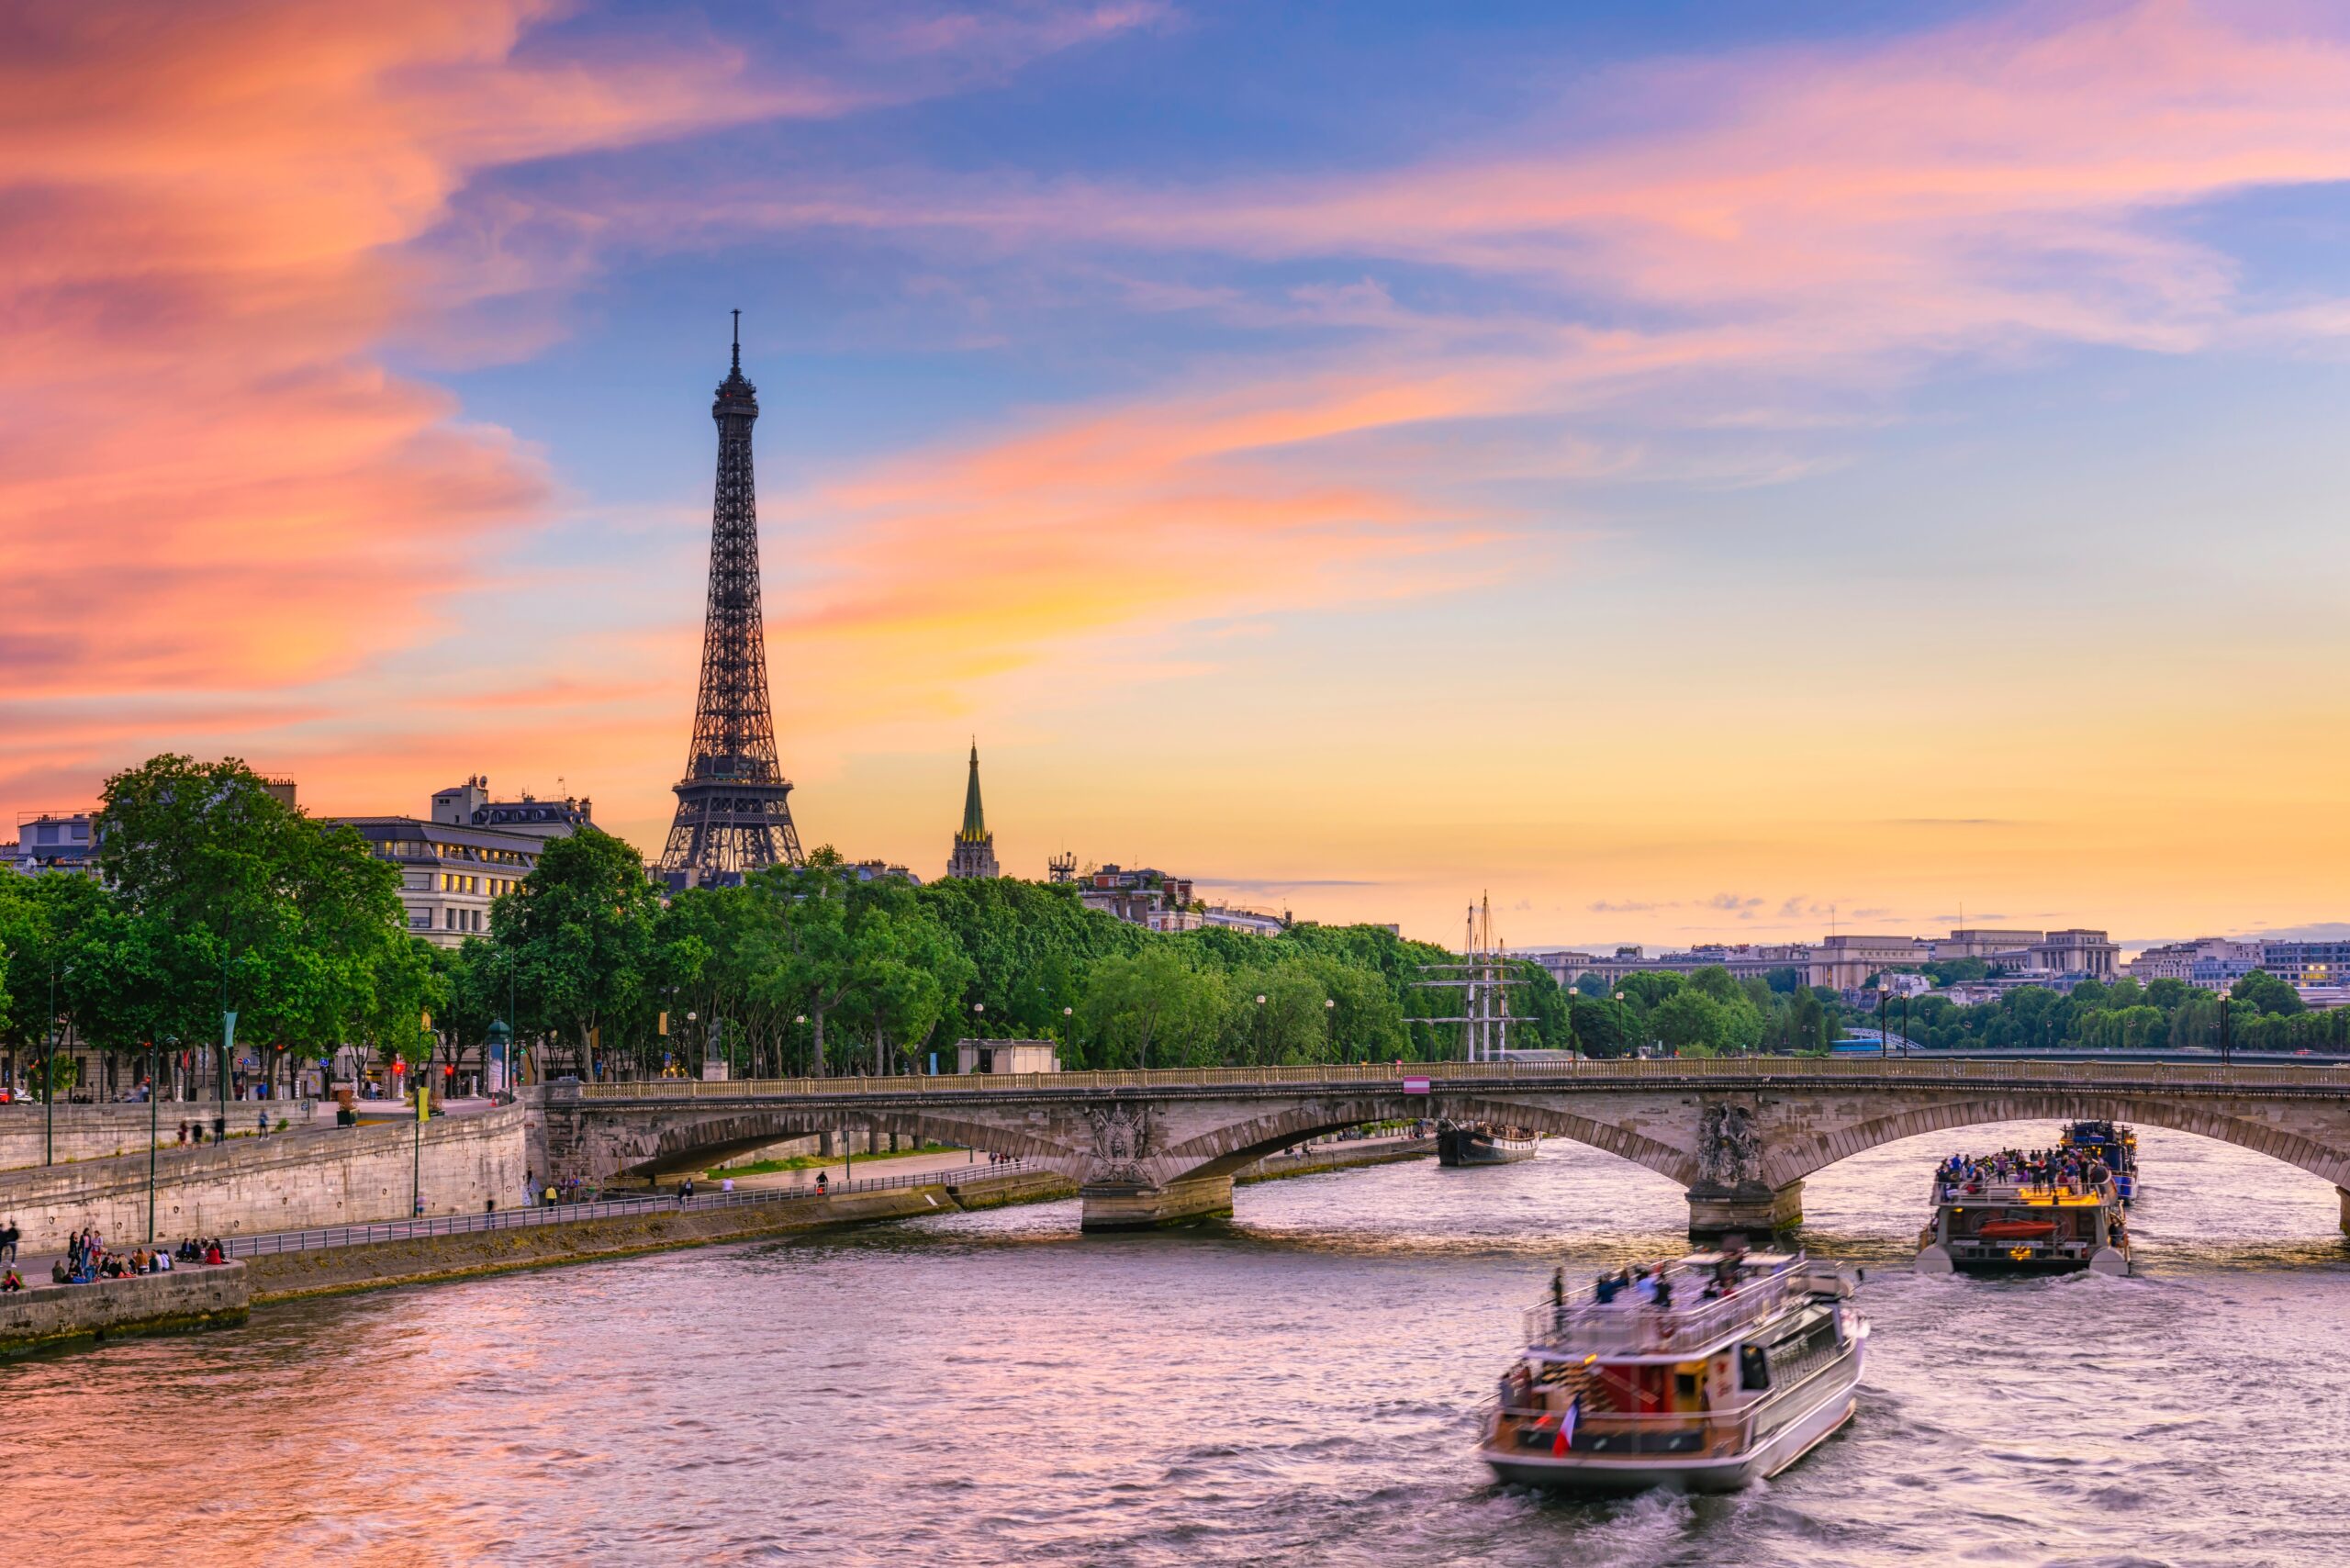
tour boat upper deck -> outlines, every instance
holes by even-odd
[[[1668,1304],[1660,1307],[1651,1288],[1626,1289],[1606,1301],[1563,1302],[1555,1296],[1525,1311],[1524,1332],[1529,1356],[1565,1361],[1604,1354],[1613,1360],[1655,1357],[1679,1361],[1696,1355],[1775,1316],[1792,1302],[1816,1294],[1850,1294],[1850,1285],[1832,1266],[1815,1264],[1800,1254],[1700,1252],[1660,1265],[1648,1277],[1662,1288]]]

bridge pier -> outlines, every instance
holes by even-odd
[[[2336,1187],[2340,1201],[2340,1227],[2345,1235],[2350,1235],[2350,1188]]]
[[[1793,1230],[1802,1223],[1802,1182],[1798,1180],[1775,1190],[1757,1181],[1731,1186],[1700,1184],[1688,1189],[1689,1219],[1688,1233],[1693,1241],[1712,1246],[1740,1238],[1749,1245],[1764,1246],[1774,1233]]]
[[[1154,1187],[1125,1184],[1081,1187],[1081,1230],[1091,1232],[1151,1229],[1231,1215],[1233,1205],[1233,1182],[1229,1175],[1193,1178]]]

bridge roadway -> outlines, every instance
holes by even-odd
[[[1602,1148],[1664,1174],[1687,1189],[1692,1236],[1751,1235],[1799,1224],[1804,1178],[1833,1162],[1897,1138],[1998,1121],[2098,1117],[2175,1129],[2251,1148],[2328,1180],[2343,1191],[2344,1231],[2350,1231],[2350,1063],[2250,1065],[2065,1059],[1801,1058],[1759,1056],[1713,1059],[1326,1065],[1113,1072],[553,1084],[533,1090],[547,1170],[592,1179],[690,1168],[795,1136],[870,1129],[1016,1155],[1079,1182],[1087,1229],[1136,1228],[1230,1212],[1233,1171],[1294,1141],[1365,1122],[1424,1115],[1516,1126]]]

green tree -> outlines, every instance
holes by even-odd
[[[592,1079],[628,1029],[645,1030],[653,1020],[662,986],[654,931],[659,899],[636,850],[623,841],[591,827],[550,841],[518,890],[499,899],[491,910],[493,939],[514,953],[517,980],[567,1037],[582,1072]]]
[[[2230,995],[2237,1001],[2249,1003],[2262,1015],[2287,1015],[2301,1013],[2306,1008],[2296,988],[2279,977],[2264,970],[2254,970],[2238,980],[2231,990]]]
[[[1077,1003],[1078,1036],[1084,1044],[1084,1065],[1103,1070],[1201,1064],[1214,1061],[1230,989],[1218,974],[1195,969],[1169,947],[1158,946],[1130,955],[1114,955],[1096,961],[1088,972],[1081,1000]]]

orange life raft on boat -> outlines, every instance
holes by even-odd
[[[2052,1220],[1999,1220],[1985,1223],[1977,1233],[1982,1238],[1995,1240],[2014,1240],[2044,1238],[2053,1235],[2055,1226]]]

